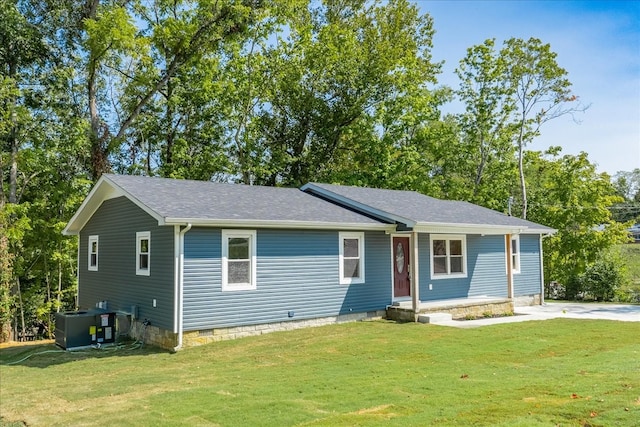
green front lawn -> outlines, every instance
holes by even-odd
[[[80,353],[58,352],[35,355],[15,365],[7,365],[33,353],[56,349],[53,345],[3,348],[0,352],[0,424],[23,421],[30,426],[40,425],[223,426],[277,426],[394,425],[405,426],[448,425],[535,426],[632,426],[640,421],[640,323],[560,319],[547,321],[518,323],[463,330],[423,324],[399,324],[382,321],[353,323],[278,333],[212,344],[171,354],[148,347],[138,350],[96,350]]]

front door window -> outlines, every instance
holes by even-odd
[[[396,248],[396,267],[399,274],[403,273],[404,269],[405,257],[403,247],[401,243],[398,243],[397,247]]]

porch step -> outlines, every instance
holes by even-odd
[[[449,313],[428,313],[424,314],[420,314],[418,317],[418,321],[421,323],[429,323],[436,324],[442,322],[447,322],[452,320],[452,315]]]

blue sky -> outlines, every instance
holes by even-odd
[[[613,174],[618,171],[640,168],[640,1],[496,1],[430,0],[416,2],[423,13],[428,13],[433,17],[436,31],[434,38],[433,59],[446,61],[439,82],[456,88],[458,84],[454,70],[470,46],[482,43],[486,38],[495,38],[498,46],[505,40],[512,37],[524,38],[535,37],[551,45],[551,49],[556,52],[559,65],[567,70],[574,92],[584,104],[591,105],[587,111],[575,117],[581,122],[577,125],[568,115],[544,124],[541,136],[530,145],[528,149],[543,150],[553,145],[563,146],[563,153],[576,154],[585,150],[592,162],[598,164],[598,171]],[[450,106],[451,110],[459,110],[460,106]]]

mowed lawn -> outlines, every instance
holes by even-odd
[[[33,353],[57,349],[51,344],[0,349],[0,425],[36,425],[95,426],[111,425],[126,426],[355,426],[359,425],[438,426],[640,426],[640,323],[559,319],[507,324],[465,330],[431,325],[394,323],[382,321],[352,323],[284,332],[217,343],[172,354],[149,347],[136,350],[93,350],[80,353],[60,352],[39,354],[14,365],[8,365]]]

